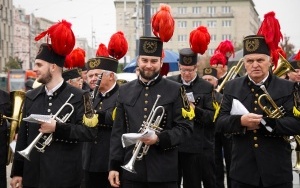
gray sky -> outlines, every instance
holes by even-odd
[[[116,20],[113,0],[13,0],[13,4],[17,7],[19,6],[25,9],[27,14],[34,13],[34,15],[46,18],[54,21],[58,21],[62,19],[66,19],[73,24],[72,28],[76,36],[88,38],[90,46],[92,39],[92,30],[95,30],[95,38],[96,45],[103,43],[107,45],[110,37],[116,30],[115,22]],[[280,23],[282,33],[290,37],[290,42],[294,44],[296,53],[300,48],[300,37],[299,14],[300,0],[253,0],[257,11],[261,19],[263,19],[264,14],[270,11],[274,11]]]

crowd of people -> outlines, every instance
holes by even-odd
[[[15,188],[97,188],[101,187],[146,188],[194,188],[198,187],[211,188],[292,188],[292,169],[290,136],[300,135],[300,92],[300,54],[289,59],[289,70],[285,79],[273,74],[273,70],[279,67],[276,51],[281,34],[277,27],[271,29],[275,38],[269,38],[270,31],[266,32],[264,22],[256,35],[246,36],[243,41],[243,57],[242,61],[246,75],[229,75],[228,60],[234,53],[233,44],[227,40],[220,43],[210,61],[210,67],[198,70],[199,54],[204,54],[211,39],[206,28],[202,26],[190,32],[190,47],[179,50],[178,68],[181,74],[168,77],[162,75],[164,42],[168,42],[172,36],[169,31],[174,29],[174,21],[164,13],[169,10],[165,7],[154,15],[153,24],[167,18],[170,27],[154,30],[155,37],[143,36],[139,38],[139,54],[137,60],[137,79],[121,84],[117,82],[117,71],[119,60],[127,53],[127,42],[122,32],[118,32],[112,36],[108,46],[100,44],[96,56],[84,63],[84,53],[80,50],[74,50],[74,35],[70,25],[64,20],[54,25],[37,37],[37,41],[47,34],[52,43],[42,43],[35,60],[34,71],[37,75],[37,80],[41,85],[26,91],[17,133],[16,146],[12,164],[10,187]],[[12,100],[8,93],[0,90],[0,188],[6,188],[6,169],[8,150],[9,121],[13,110]],[[264,21],[277,23],[274,13],[266,15]],[[132,144],[124,144],[125,135],[132,139]],[[296,152],[300,152],[300,146],[297,142]],[[226,173],[227,185],[223,185]],[[202,78],[198,73],[203,70]]]

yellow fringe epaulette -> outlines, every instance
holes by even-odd
[[[195,113],[193,108],[191,106],[189,111],[185,110],[187,109],[182,108],[182,115],[185,119],[186,117],[190,120],[193,120],[194,116],[195,118]]]
[[[86,117],[86,116],[84,113],[83,120],[83,124],[88,127],[95,127],[98,123],[98,114],[92,114],[94,115],[90,118]]]
[[[300,112],[297,108],[297,107],[294,106],[293,109],[293,113],[295,117],[300,117]]]
[[[213,102],[213,106],[215,110],[214,117],[213,116],[213,121],[214,123],[219,114],[220,109],[220,105],[216,102]]]
[[[117,107],[115,107],[112,113],[112,120],[114,121],[116,117],[116,111]]]

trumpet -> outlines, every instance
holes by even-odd
[[[45,151],[45,147],[50,145],[53,140],[53,133],[52,133],[48,136],[43,137],[44,133],[40,132],[37,136],[28,146],[28,147],[21,151],[18,151],[18,153],[28,160],[30,161],[30,154],[33,148],[35,147],[38,151],[43,153]],[[61,123],[65,123],[70,117],[74,111],[74,109],[73,105],[69,103],[70,99],[75,95],[71,93],[68,99],[67,100],[61,107],[57,112],[56,114],[52,116],[52,120],[53,119]],[[65,107],[67,107],[68,105],[71,109],[71,111],[61,118],[58,117],[58,116]],[[39,142],[41,138],[45,141],[42,142]]]
[[[231,68],[222,82],[217,88],[216,91],[219,92],[222,90],[226,82],[235,78],[241,69],[243,65],[243,58],[241,58],[237,64]]]
[[[264,92],[265,94],[260,95],[258,99],[258,103],[262,110],[266,113],[268,117],[273,118],[279,118],[283,116],[284,116],[285,112],[283,107],[278,107],[266,89],[264,85],[261,85],[260,87]],[[271,104],[274,109],[269,108],[261,103],[261,101],[263,97],[267,97],[266,98]]]
[[[148,130],[152,130],[158,133],[162,131],[162,128],[159,127],[161,121],[165,112],[165,110],[163,106],[157,106],[156,108],[156,105],[158,101],[161,96],[157,94],[157,98],[146,121],[144,121],[139,131],[140,132],[144,132]],[[130,160],[126,165],[120,166],[124,169],[132,173],[136,173],[134,166],[136,160],[142,160],[143,156],[144,156],[147,154],[150,147],[149,145],[144,145],[142,141],[138,141],[135,146],[133,150],[133,155]],[[153,121],[155,117],[159,112],[159,110],[161,110],[161,114],[156,117],[155,121]]]
[[[292,72],[296,72],[295,70],[289,62],[280,54],[279,55],[279,59],[277,63],[278,65],[276,69],[272,70],[274,75],[278,76],[279,77],[280,77],[287,73],[291,71]]]

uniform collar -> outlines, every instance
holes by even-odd
[[[162,78],[161,74],[160,76],[159,74],[158,76],[146,83],[141,80],[139,76],[139,79],[138,80],[141,85],[146,86],[150,86],[154,85],[159,82]]]
[[[45,89],[46,93],[48,96],[53,96],[53,95],[55,92],[56,91],[61,87],[64,81],[63,79],[62,81],[55,86],[55,87],[50,90],[49,91],[45,85]]]

